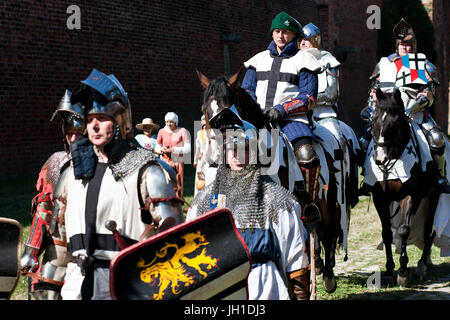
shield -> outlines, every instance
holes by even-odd
[[[423,53],[406,54],[394,62],[397,70],[396,83],[395,83],[397,87],[406,86],[423,85],[428,83],[428,81],[425,72],[425,65],[426,57]]]
[[[22,228],[19,222],[15,220],[6,218],[0,217],[0,299],[9,299],[17,284],[19,278],[20,258],[20,247],[22,236]]]
[[[231,212],[227,209],[216,209],[202,215],[193,220],[183,223],[127,248],[119,253],[111,262],[110,271],[110,287],[112,299],[137,300],[169,300],[180,299],[193,300],[216,299],[247,299],[247,277],[251,268],[251,261],[248,249],[235,226]]]

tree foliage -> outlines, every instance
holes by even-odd
[[[428,60],[434,63],[436,58],[436,52],[434,49],[434,28],[425,8],[420,0],[383,0],[383,5],[381,13],[381,29],[378,30],[377,51],[377,59],[395,52],[395,41],[393,37],[393,27],[403,18],[412,26],[417,40],[417,51],[425,54]]]

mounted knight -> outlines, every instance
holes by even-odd
[[[376,97],[375,92],[378,87],[384,92],[391,93],[396,89],[400,90],[406,114],[411,120],[411,124],[419,141],[425,140],[426,144],[421,150],[426,154],[421,154],[422,162],[431,157],[434,164],[439,171],[439,176],[436,182],[441,192],[450,193],[450,187],[446,171],[446,163],[450,160],[445,158],[449,146],[448,139],[430,114],[434,102],[436,89],[439,84],[437,67],[429,61],[424,54],[417,52],[417,41],[412,26],[402,18],[393,29],[393,33],[396,43],[396,52],[386,57],[381,58],[370,78],[372,84],[367,107],[362,110],[361,115],[364,120],[368,121],[367,129],[360,139],[361,145],[366,152],[371,138],[372,119]]]

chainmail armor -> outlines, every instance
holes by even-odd
[[[255,165],[251,165],[241,171],[233,171],[224,165],[220,165],[218,169],[215,181],[200,191],[192,203],[192,206],[197,206],[197,214],[200,215],[211,210],[210,205],[210,200],[211,194],[219,194],[227,196],[225,206],[230,209],[236,222],[236,226],[242,230],[249,229],[252,231],[256,228],[265,229],[266,220],[270,219],[276,223],[278,220],[278,213],[280,209],[293,210],[293,200],[296,200],[293,194],[273,181],[269,176],[261,174],[260,169]]]
[[[42,169],[47,168],[47,180],[52,184],[50,185],[55,186],[58,181],[60,177],[61,173],[60,171],[66,162],[70,160],[68,153],[64,151],[60,151],[52,154],[45,163],[42,168]]]
[[[133,147],[127,151],[129,152],[124,153],[118,160],[110,163],[110,167],[114,177],[117,180],[127,176],[139,169],[144,165],[151,161],[156,161],[156,155],[146,149],[139,147]]]

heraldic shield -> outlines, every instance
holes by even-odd
[[[251,268],[251,258],[247,247],[235,225],[231,212],[227,209],[220,208],[208,212],[188,222],[185,222],[123,250],[111,261],[110,270],[110,287],[112,299],[129,300],[165,300],[184,299],[188,300],[225,299],[243,300],[248,298],[247,285],[247,278]]]
[[[406,54],[399,59],[394,62],[396,67],[397,73],[396,80],[395,84],[397,87],[408,86],[412,87],[417,86],[419,87],[427,84],[428,82],[425,72],[425,67],[426,57],[423,53]]]
[[[19,278],[20,258],[20,247],[22,236],[22,228],[19,222],[15,220],[6,218],[0,217],[0,300],[9,299],[17,284]]]

